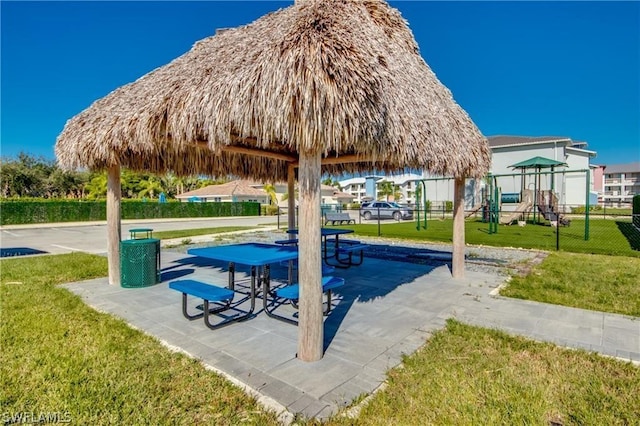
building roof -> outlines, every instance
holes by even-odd
[[[343,188],[350,185],[355,184],[361,184],[365,182],[365,178],[357,177],[353,177],[355,178],[351,178],[339,181],[340,186]]]
[[[582,153],[587,155],[592,158],[595,158],[598,154],[594,151],[585,149],[580,146],[573,145],[573,146],[565,148],[567,152],[571,152]]]
[[[640,172],[640,161],[636,162],[624,164],[607,165],[604,172],[607,174],[615,173]]]
[[[268,194],[262,189],[253,187],[255,181],[237,180],[228,183],[213,185],[211,185],[177,195],[176,198],[205,197],[217,197],[240,196],[265,196]]]
[[[354,195],[347,193],[339,191],[335,191],[333,194],[333,198],[340,199],[354,199],[355,197]]]
[[[321,191],[335,191],[339,190],[339,188],[329,185],[321,184]]]
[[[487,137],[490,148],[522,145],[535,144],[554,142],[564,142],[569,145],[573,144],[570,138],[557,136],[542,136],[538,137],[520,136],[499,135]],[[584,142],[580,142],[580,144],[584,144]]]

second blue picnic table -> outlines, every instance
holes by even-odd
[[[337,228],[328,228],[322,227],[321,230],[322,245],[323,251],[323,259],[328,265],[332,265],[327,261],[331,257],[336,257],[339,246],[339,239],[340,235],[346,235],[344,234],[354,233],[354,230],[349,229]],[[291,229],[286,231],[289,234],[298,234],[298,229]],[[333,253],[330,254],[330,245],[333,245]],[[327,238],[332,237],[334,238]]]

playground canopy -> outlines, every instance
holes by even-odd
[[[562,166],[567,166],[567,164],[563,162],[539,156],[537,156],[510,166],[514,169],[521,169],[523,176],[527,168],[528,169],[534,169],[537,171],[537,175],[536,190],[540,189],[540,175],[541,169],[550,168],[553,173],[555,167]],[[551,189],[554,190],[555,183],[553,179],[551,181]],[[522,189],[525,189],[524,177],[522,183]]]
[[[464,263],[464,219],[462,205],[465,176],[482,177],[490,166],[490,150],[484,136],[420,56],[413,34],[399,12],[380,0],[298,0],[291,6],[266,15],[251,24],[221,31],[196,43],[189,52],[95,102],[68,122],[56,142],[56,156],[62,168],[83,168],[108,171],[107,209],[110,283],[119,284],[120,202],[120,168],[186,175],[234,176],[274,182],[288,181],[289,193],[293,194],[295,171],[298,167],[301,293],[298,335],[298,358],[308,361],[321,359],[323,346],[320,239],[320,173],[364,172],[372,170],[399,171],[409,167],[425,169],[433,174],[454,176],[461,195],[456,201],[461,214],[454,219],[454,276],[461,276]],[[294,197],[289,197],[292,215]]]
[[[514,169],[529,169],[533,168],[537,169],[548,168],[552,168],[560,166],[567,166],[567,164],[563,162],[538,156],[531,158],[527,160],[522,161],[513,165],[509,166]]]

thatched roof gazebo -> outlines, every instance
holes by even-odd
[[[463,203],[464,177],[481,177],[489,168],[490,152],[485,138],[420,56],[414,37],[399,12],[383,1],[324,0],[299,0],[293,5],[267,15],[246,26],[226,30],[196,43],[188,53],[103,97],[68,122],[56,142],[56,154],[61,167],[108,170],[109,283],[119,284],[120,198],[120,168],[182,175],[203,174],[288,182],[291,194],[298,169],[300,226],[299,245],[301,287],[298,358],[309,361],[322,358],[323,347],[320,235],[320,177],[322,172],[397,171],[407,167],[427,169],[431,173],[456,177],[453,276],[462,276],[464,265],[464,228]]]

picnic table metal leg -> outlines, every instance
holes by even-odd
[[[227,318],[226,320],[217,324],[210,323],[210,314],[219,313],[229,309],[232,301],[227,301],[224,307],[214,309],[210,309],[210,303],[208,300],[204,300],[204,308],[202,313],[193,318],[199,318],[203,315],[205,324],[211,330],[220,328],[235,322],[243,321],[250,318],[255,310],[256,285],[255,274],[256,276],[255,267],[252,267],[251,274],[250,294],[249,298],[251,303],[250,308],[244,315]],[[234,288],[235,265],[230,262],[229,272],[229,282],[230,290]],[[186,310],[186,294],[183,293],[183,314],[187,315]],[[247,299],[245,298],[237,304],[243,303]]]
[[[214,324],[210,322],[210,313],[219,313],[225,309],[209,311],[209,304],[210,304],[208,300],[204,300],[204,313],[203,311],[205,325],[210,329],[214,330],[231,324],[235,322],[243,321],[251,317],[254,310],[255,304],[255,299],[254,295],[251,296],[251,309],[242,316],[228,318],[224,321],[218,324]],[[254,293],[254,289],[252,285],[252,294]],[[210,312],[209,314],[206,312]]]
[[[263,299],[263,308],[265,313],[271,318],[279,320],[297,326],[298,322],[292,319],[281,316],[274,313],[269,308],[269,303],[268,299],[270,291],[270,285],[269,272],[267,271],[265,275],[266,280],[264,282],[263,295],[262,293]],[[275,304],[275,294],[273,296],[272,304]]]
[[[256,267],[254,266],[252,266],[250,271],[251,279],[250,277],[252,287],[255,288],[259,288],[260,286],[259,277],[258,280],[257,284],[256,282],[256,278],[257,274]]]
[[[235,264],[234,262],[230,262],[228,268],[228,288],[233,291],[235,287]]]
[[[339,254],[339,236],[340,235],[336,234],[334,240],[334,253],[332,257],[336,259],[336,263],[329,262],[329,256],[327,255],[325,249],[325,255],[324,259],[325,263],[329,266],[345,269],[349,268],[351,265],[351,256],[349,253],[349,258],[347,262],[340,259]]]
[[[294,280],[293,274],[294,266],[294,262],[293,260],[289,260],[288,265],[288,284],[292,284]]]
[[[222,306],[211,308],[208,300],[204,300],[203,305],[200,305],[202,312],[195,314],[189,314],[187,309],[188,297],[187,293],[182,293],[182,312],[184,317],[190,320],[198,319],[203,317],[206,313],[213,314],[221,312],[229,308],[231,304],[231,301],[226,301]],[[195,308],[198,309],[198,307]]]

